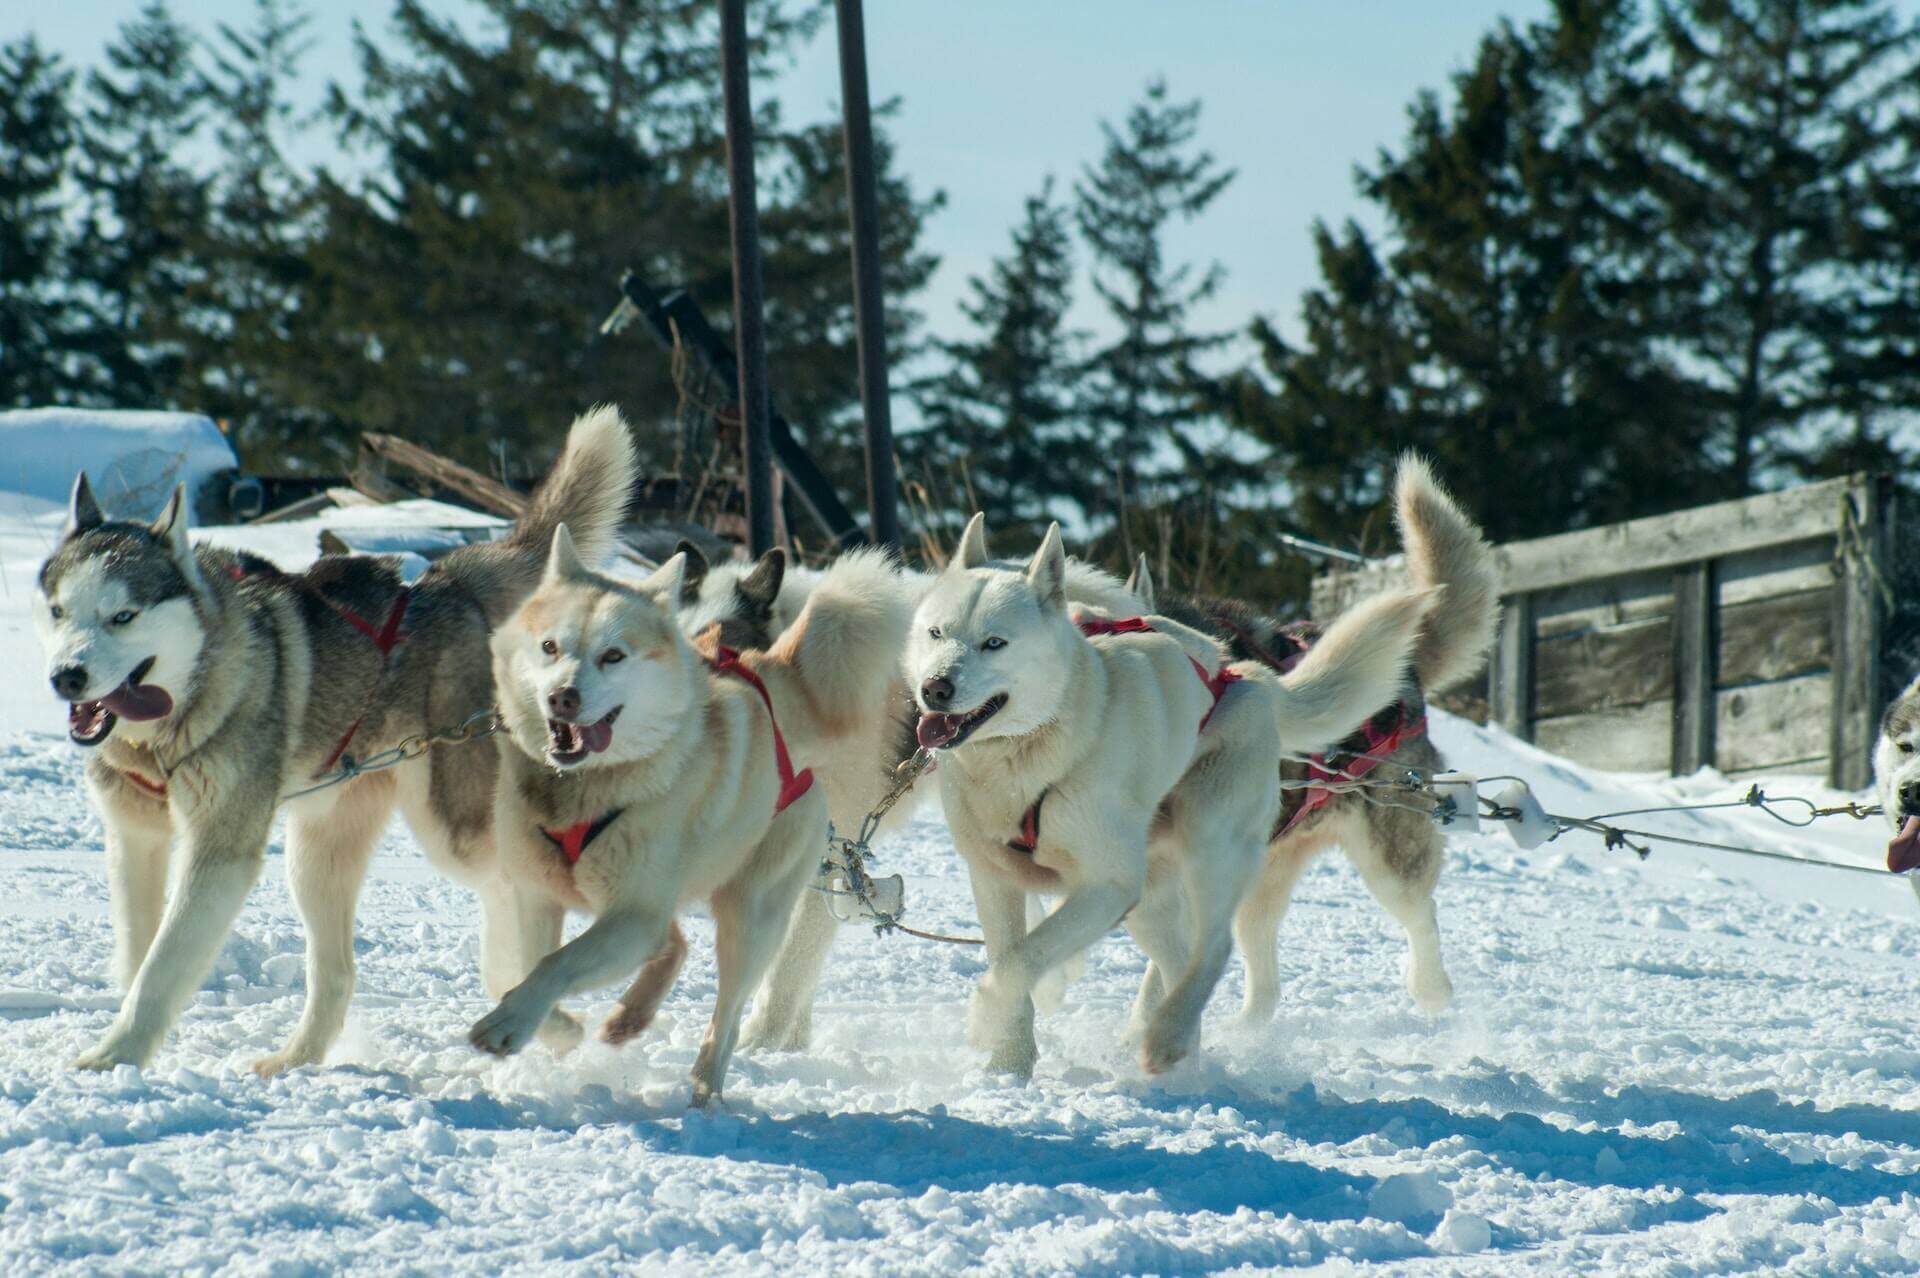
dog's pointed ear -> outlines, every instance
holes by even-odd
[[[77,476],[71,494],[65,532],[69,536],[85,532],[105,522],[104,515],[96,500],[86,473],[82,470]]]
[[[1125,584],[1125,588],[1139,600],[1145,611],[1151,612],[1156,609],[1156,600],[1155,589],[1147,555],[1142,551],[1137,556],[1131,573]]]
[[[182,562],[190,562],[191,550],[188,534],[188,523],[186,489],[184,484],[176,484],[165,507],[148,529],[157,540],[166,544],[175,557]]]
[[[987,545],[984,512],[975,512],[966,526],[951,563],[952,568],[963,570],[978,567],[988,562],[989,557]]]
[[[710,570],[711,564],[704,552],[691,540],[683,538],[677,542],[674,553],[685,556],[686,562],[681,589],[690,594],[697,594]]]
[[[569,528],[564,522],[555,527],[545,571],[545,579],[550,582],[558,582],[581,578],[586,575],[587,569],[580,556]]]
[[[1047,532],[1026,571],[1026,577],[1044,607],[1064,609],[1066,560],[1060,528],[1057,522],[1050,524]]]
[[[639,587],[642,592],[652,595],[660,606],[670,612],[677,611],[683,606],[688,557],[684,552],[677,552],[641,583]]]
[[[751,604],[769,613],[783,583],[787,562],[784,548],[774,547],[764,553],[751,571],[738,581],[736,587],[742,597]]]

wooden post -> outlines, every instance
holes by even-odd
[[[1492,712],[1494,720],[1516,738],[1531,741],[1533,733],[1532,721],[1534,634],[1533,600],[1530,594],[1520,593],[1503,600],[1493,667]]]
[[[1887,555],[1885,478],[1880,476],[1855,476],[1841,499],[1846,503],[1839,534],[1840,577],[1834,604],[1834,660],[1831,711],[1830,782],[1840,789],[1861,789],[1872,783],[1871,755],[1882,709],[1882,634],[1884,615],[1882,592]]]
[[[1714,763],[1716,714],[1715,693],[1717,658],[1717,608],[1714,566],[1710,560],[1684,566],[1673,574],[1674,608],[1672,639],[1674,699],[1671,773],[1685,776]]]
[[[845,164],[848,185],[854,294],[854,313],[860,389],[865,430],[865,453],[872,537],[877,545],[899,549],[900,543],[893,433],[891,427],[881,245],[872,136],[862,0],[836,0],[843,107]]]
[[[759,238],[745,0],[721,0],[721,51],[733,277],[734,317],[738,370],[738,404],[743,428],[746,513],[750,554],[757,556],[775,544],[769,434],[770,397],[767,372],[763,306],[763,274]]]

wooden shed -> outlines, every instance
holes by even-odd
[[[1775,493],[1498,547],[1503,579],[1500,633],[1485,681],[1439,698],[1439,703],[1583,763],[1609,769],[1687,774],[1706,764],[1732,775],[1774,771],[1822,773],[1849,790],[1870,783],[1870,758],[1878,717],[1906,671],[1894,656],[1896,489],[1886,476],[1854,475]],[[1325,618],[1402,576],[1397,559],[1320,577],[1312,595],[1314,616]]]

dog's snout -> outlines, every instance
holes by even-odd
[[[1920,814],[1920,780],[1903,784],[1899,790],[1899,798],[1903,816]]]
[[[923,702],[929,709],[944,710],[951,702],[955,693],[954,683],[946,676],[936,676],[925,680],[921,686],[921,694]]]
[[[54,672],[51,677],[51,684],[57,695],[66,700],[71,701],[77,700],[88,686],[88,674],[84,666],[75,664],[62,667]]]
[[[571,721],[580,713],[581,697],[579,689],[572,685],[567,685],[548,693],[547,701],[551,717],[558,720]]]

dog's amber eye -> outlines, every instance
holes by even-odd
[[[610,648],[603,653],[600,664],[607,665],[614,664],[624,660],[625,656],[624,652],[616,648]]]
[[[1003,648],[1007,645],[1007,641],[999,637],[989,637],[982,645],[983,650],[988,651],[997,651]]]
[[[551,656],[557,655],[558,649],[557,643],[551,639],[542,640],[540,647],[544,654]]]

